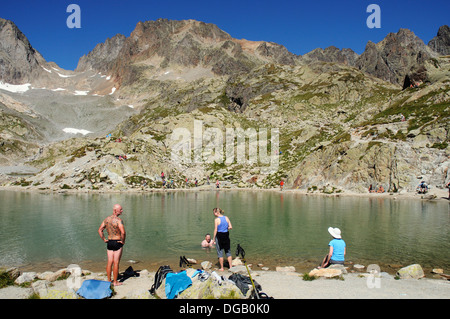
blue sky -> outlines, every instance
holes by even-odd
[[[178,20],[193,19],[215,24],[235,38],[241,39],[270,41],[284,45],[288,50],[296,54],[304,54],[318,47],[324,48],[333,45],[339,48],[350,48],[361,55],[368,41],[379,42],[390,32],[396,32],[401,28],[410,29],[426,43],[435,36],[440,26],[445,24],[450,25],[450,0],[411,0],[407,1],[389,0],[318,0],[314,1],[290,0],[240,0],[221,1],[215,0],[157,0],[46,0],[0,0],[0,18],[11,19],[29,39],[33,47],[39,51],[47,61],[53,61],[65,69],[75,69],[80,57],[93,49],[95,45],[119,33],[129,36],[138,22],[163,18]],[[381,9],[381,29],[369,29],[365,23],[369,15],[366,11],[368,4],[378,4]],[[66,26],[66,21],[70,14],[65,11],[69,4],[78,4],[81,9],[81,29],[71,29]]]

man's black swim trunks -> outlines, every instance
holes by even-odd
[[[118,242],[120,241],[118,240],[108,240],[107,245],[107,250],[117,251],[118,250],[121,248],[122,248],[123,244]]]

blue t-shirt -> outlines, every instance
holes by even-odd
[[[344,261],[344,254],[346,245],[343,239],[336,239],[331,240],[329,244],[329,246],[332,246],[333,248],[333,253],[331,257],[332,260],[339,261]]]

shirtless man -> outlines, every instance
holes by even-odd
[[[209,248],[213,246],[213,242],[211,238],[211,236],[209,233],[205,235],[205,239],[202,241],[201,246],[204,248]]]
[[[117,281],[119,269],[119,265],[122,254],[123,246],[125,243],[126,232],[124,227],[123,222],[119,217],[123,211],[122,207],[117,203],[113,208],[113,214],[105,219],[99,227],[98,232],[103,241],[107,244],[107,257],[108,259],[106,269],[108,281],[111,281],[111,270],[113,270],[113,285],[116,286],[123,284]],[[108,235],[108,239],[106,239],[103,232],[106,228]]]

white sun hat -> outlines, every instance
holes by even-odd
[[[340,239],[341,237],[341,230],[338,228],[329,227],[328,230],[329,233],[335,238],[336,238]]]

